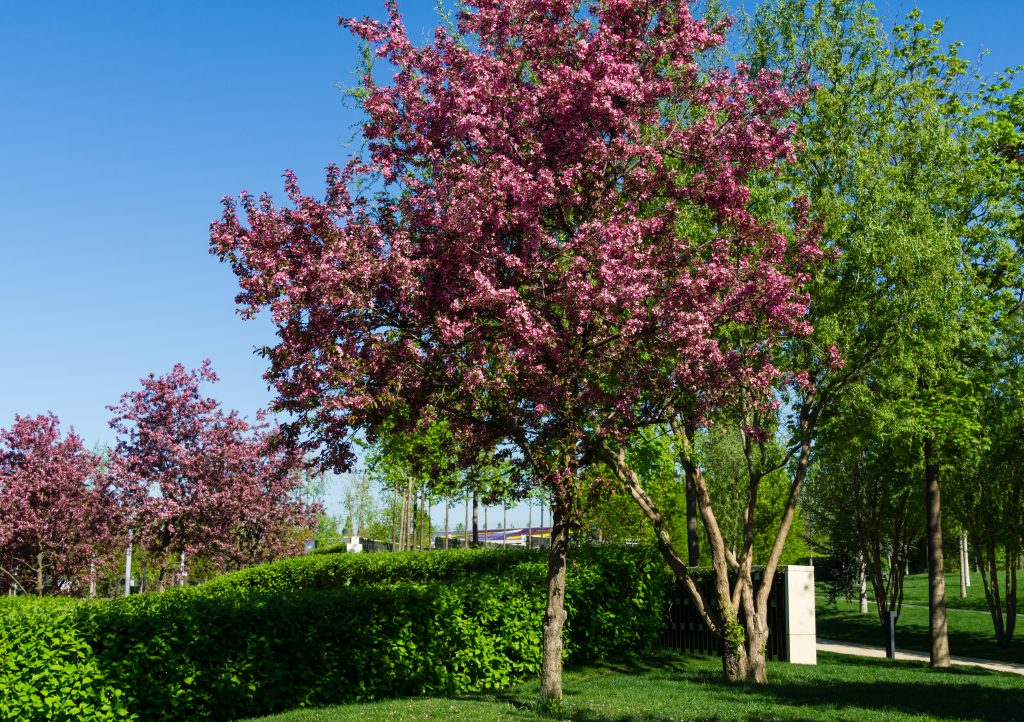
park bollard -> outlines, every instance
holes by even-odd
[[[895,647],[895,629],[897,613],[894,611],[889,611],[887,616],[886,629],[886,656],[890,659],[895,659],[896,654]]]

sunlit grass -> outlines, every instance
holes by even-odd
[[[567,672],[564,705],[560,715],[550,716],[537,710],[537,683],[521,685],[505,692],[454,699],[422,698],[393,700],[290,712],[265,718],[261,722],[334,722],[362,720],[510,720],[519,721],[569,719],[581,722],[658,722],[672,720],[763,720],[872,720],[1015,719],[1020,717],[1024,678],[972,669],[930,670],[927,665],[821,654],[817,666],[769,663],[769,686],[732,685],[722,681],[720,661],[712,658],[667,656],[644,663],[618,667],[595,667]]]

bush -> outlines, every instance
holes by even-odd
[[[43,604],[34,599],[5,600],[0,609],[0,720],[97,721],[138,719],[125,708],[124,692],[108,683],[91,648],[77,631],[72,621],[76,605],[65,600],[46,600]]]
[[[266,592],[325,589],[349,586],[411,582],[445,581],[481,574],[500,574],[523,563],[546,562],[546,552],[521,548],[506,549],[433,551],[428,553],[407,552],[372,554],[349,554],[327,553],[291,558],[226,574],[204,584],[204,589],[257,591]]]
[[[76,641],[73,655],[60,658],[55,690],[75,675],[92,680],[92,706],[121,699],[128,710],[146,720],[215,720],[267,714],[281,709],[401,695],[433,694],[452,695],[503,687],[538,673],[541,653],[540,634],[547,563],[545,552],[513,549],[367,555],[326,555],[286,560],[225,576],[201,586],[101,602],[23,605],[9,610],[18,620],[15,629],[29,629],[41,640],[58,633]],[[583,548],[572,551],[566,599],[569,612],[566,647],[569,660],[593,660],[653,646],[660,627],[666,573],[657,555],[647,549]],[[32,678],[15,663],[2,667],[22,689]],[[23,657],[22,643],[19,637],[9,644]]]

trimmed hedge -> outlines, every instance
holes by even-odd
[[[239,590],[269,592],[324,589],[371,584],[444,581],[482,574],[500,574],[519,565],[531,563],[546,563],[547,555],[544,550],[511,549],[494,549],[433,551],[428,553],[408,552],[362,554],[328,553],[291,558],[222,575],[204,584],[203,588],[209,590]],[[588,549],[574,550],[574,558],[587,559]]]
[[[75,605],[63,600],[28,599],[6,600],[0,608],[0,720],[100,721],[134,719],[126,708],[124,692],[108,682],[92,649],[77,630],[74,618]]]
[[[98,602],[35,601],[21,604],[0,603],[5,633],[0,639],[0,705],[21,705],[9,690],[35,685],[29,657],[40,653],[30,640],[60,639],[59,663],[39,661],[35,667],[46,667],[47,690],[80,689],[80,702],[97,711],[93,716],[46,716],[38,705],[0,707],[15,719],[124,719],[130,714],[144,720],[223,720],[262,715],[289,708],[416,694],[452,695],[503,687],[536,674],[540,664],[540,628],[544,605],[545,552],[521,550],[462,550],[424,554],[326,555],[288,560],[228,575],[201,586]],[[652,647],[661,627],[666,577],[661,559],[650,549],[583,548],[572,550],[566,599],[569,617],[565,649],[570,660],[593,660]]]

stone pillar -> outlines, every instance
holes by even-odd
[[[799,664],[816,664],[816,632],[814,570],[813,566],[801,566],[792,565],[784,567],[783,582],[785,586],[785,608],[787,636],[787,647],[789,651],[789,662]]]

